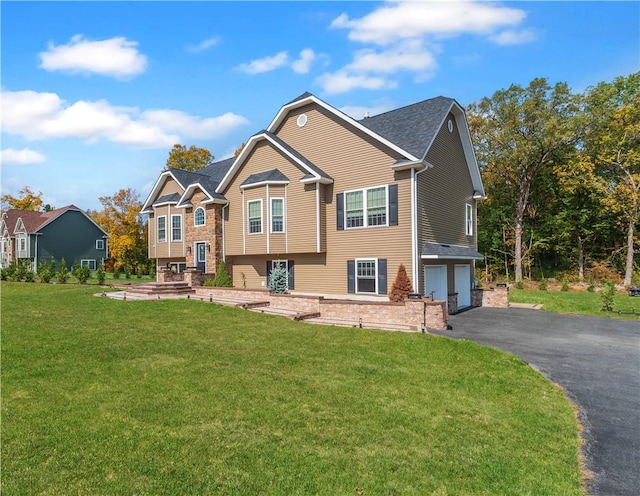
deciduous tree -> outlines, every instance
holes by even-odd
[[[545,78],[537,78],[524,88],[518,85],[512,85],[507,89],[498,91],[490,98],[485,98],[479,103],[471,105],[469,109],[469,123],[473,136],[478,160],[482,170],[489,197],[494,194],[507,199],[511,207],[511,222],[509,227],[513,230],[515,281],[523,280],[523,237],[532,189],[538,179],[548,173],[553,165],[565,159],[565,155],[573,152],[578,136],[572,125],[572,117],[576,115],[579,109],[577,98],[563,82],[551,87]]]
[[[167,167],[191,171],[197,171],[213,163],[214,157],[209,150],[191,145],[188,149],[183,145],[175,144],[169,154],[166,164]]]
[[[34,193],[29,186],[24,186],[19,192],[17,197],[7,194],[3,195],[0,199],[1,200],[3,209],[10,208],[31,211],[38,211],[42,210],[43,203],[42,196],[42,192]]]
[[[120,190],[112,196],[104,196],[99,198],[104,210],[89,212],[90,216],[108,233],[109,237],[108,241],[110,257],[116,260],[118,267],[135,268],[141,263],[146,263],[147,255],[146,228],[140,213],[142,206],[139,195],[135,190],[129,188]]]

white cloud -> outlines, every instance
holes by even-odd
[[[490,39],[495,43],[502,46],[528,43],[535,40],[537,37],[534,31],[529,29],[519,31],[513,30],[507,30],[491,36]]]
[[[0,151],[0,162],[3,166],[8,165],[28,165],[38,163],[46,162],[46,157],[42,154],[36,151],[26,148],[19,150],[10,148]]]
[[[205,51],[210,48],[219,44],[220,42],[220,37],[212,37],[207,39],[206,39],[201,42],[197,45],[193,45],[188,47],[189,52],[197,53]]]
[[[317,78],[316,81],[323,89],[327,94],[338,94],[347,92],[358,88],[363,89],[375,90],[384,89],[395,88],[398,84],[383,77],[370,76],[361,74],[356,74],[343,70],[332,73],[326,73]]]
[[[256,74],[273,71],[274,70],[284,66],[288,63],[288,54],[286,51],[282,51],[273,56],[265,57],[261,59],[255,59],[248,63],[244,63],[238,66],[237,69],[248,74]]]
[[[39,93],[29,90],[16,92],[3,91],[1,96],[2,104],[2,133],[21,136],[30,140],[42,140],[52,138],[80,138],[89,142],[103,140],[140,147],[166,147],[190,138],[216,139],[249,122],[246,118],[232,113],[227,113],[217,117],[203,117],[191,115],[178,110],[166,109],[151,109],[142,111],[136,107],[116,106],[105,100],[93,101],[79,101],[69,104],[53,93]]]
[[[48,71],[67,71],[73,73],[93,73],[120,78],[125,78],[141,74],[147,68],[147,58],[137,50],[138,43],[122,37],[116,37],[109,39],[97,41],[86,40],[82,35],[74,35],[67,44],[57,46],[50,42],[47,51],[39,53],[41,61],[40,67]]]
[[[313,50],[309,49],[305,49],[300,52],[300,58],[292,63],[291,66],[294,72],[301,74],[307,74],[310,70],[311,64],[319,57]]]
[[[353,62],[347,65],[346,69],[350,71],[361,72],[370,72],[390,74],[395,73],[401,70],[406,70],[421,73],[419,72],[431,71],[436,67],[437,63],[433,54],[423,46],[421,42],[417,40],[408,40],[410,41],[400,43],[387,50],[379,51],[368,49],[359,50],[355,54]]]
[[[384,45],[403,39],[429,36],[442,37],[449,37],[467,33],[483,34],[487,35],[504,26],[517,26],[523,21],[526,15],[523,10],[501,6],[493,3],[463,0],[444,2],[390,2],[359,19],[351,19],[344,13],[332,21],[331,28],[349,29],[349,39],[354,41]]]

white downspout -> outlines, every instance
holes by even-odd
[[[416,292],[420,292],[418,290],[420,284],[419,263],[420,257],[419,253],[420,249],[418,245],[418,221],[417,210],[418,206],[417,187],[418,175],[423,172],[429,169],[430,165],[424,164],[424,168],[418,171],[412,168],[412,181],[413,185],[412,192],[412,216],[414,217],[412,220],[412,229],[414,237],[413,240],[414,275],[413,273],[414,283]]]
[[[225,204],[222,208],[221,222],[222,224],[222,258],[225,262],[226,264],[226,250],[225,229],[225,225],[224,216],[225,210],[228,205],[229,204]]]
[[[316,207],[317,239],[317,253],[321,253],[321,224],[320,201],[320,183],[316,181]]]

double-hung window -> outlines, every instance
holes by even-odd
[[[368,227],[375,226],[386,226],[388,215],[387,190],[386,186],[367,189],[345,192],[345,206],[346,228]]]
[[[171,215],[172,223],[172,231],[171,238],[172,242],[177,242],[182,241],[182,215]]]
[[[262,234],[262,200],[254,200],[247,203],[248,229],[249,234]]]
[[[106,242],[102,239],[98,239],[97,241],[96,239],[96,250],[104,250],[105,248],[104,243]]]
[[[200,207],[199,207],[195,210],[194,215],[194,225],[197,226],[204,226],[205,224],[205,212],[204,208]]]
[[[356,260],[356,293],[376,293],[376,269],[377,261],[374,259],[363,259],[359,260]]]
[[[466,229],[466,235],[468,236],[472,236],[473,234],[473,209],[471,204],[466,204],[465,207],[466,217],[465,221]]]
[[[157,218],[157,241],[160,242],[166,242],[166,216],[161,216]]]
[[[271,207],[270,211],[271,219],[271,233],[285,233],[284,214],[284,198],[271,198]]]
[[[97,264],[95,259],[82,259],[81,262],[81,266],[88,266],[91,271],[93,271],[97,270]]]

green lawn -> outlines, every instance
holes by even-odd
[[[551,312],[567,314],[576,314],[632,320],[640,320],[640,297],[631,297],[624,293],[617,293],[614,299],[613,312],[602,312],[602,299],[600,293],[581,291],[555,291],[521,290],[510,288],[509,293],[510,302],[517,303],[543,304],[542,309]],[[630,313],[635,310],[635,315]]]
[[[574,413],[563,393],[521,361],[504,353],[470,343],[425,335],[312,325],[192,300],[119,301],[93,296],[91,286],[1,283],[2,360],[2,495],[129,495],[360,495],[582,495],[577,427]]]

